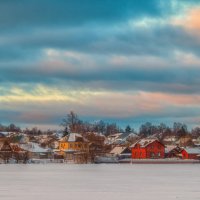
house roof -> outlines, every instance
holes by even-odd
[[[165,153],[168,153],[177,147],[176,145],[166,145],[165,148]]]
[[[168,142],[175,142],[176,140],[176,136],[166,136],[163,140],[163,141]]]
[[[142,139],[138,141],[132,145],[131,144],[131,148],[135,147],[136,144],[139,144],[141,148],[144,148],[150,144],[156,141],[158,141],[160,143],[158,140],[159,139],[148,138],[144,138],[146,139]]]
[[[79,140],[83,138],[82,135],[81,135],[77,133],[70,133],[68,138],[68,142],[77,142],[75,141]]]
[[[0,149],[1,153],[3,151],[12,151],[13,150],[12,147],[8,141],[0,141]]]
[[[88,140],[84,138],[81,134],[77,133],[71,133],[67,136],[63,137],[60,141],[67,142],[65,141],[70,142],[88,142]]]
[[[122,133],[119,138],[123,140],[127,138],[127,137],[136,136],[138,136],[136,134],[132,133],[128,133],[124,132],[126,133]]]
[[[118,138],[124,133],[114,133],[116,134],[109,135],[107,138]]]
[[[124,150],[128,148],[127,147],[121,146],[117,146],[113,148],[110,152],[112,154],[119,154],[123,153]]]
[[[1,150],[4,144],[3,142],[0,142],[0,148]]]
[[[200,154],[200,148],[184,148],[183,151],[184,149],[187,153],[192,154]]]
[[[11,132],[0,131],[0,137],[5,137],[9,135],[10,133]]]
[[[123,133],[120,135],[120,139],[124,139],[128,137],[130,134],[131,133],[125,133],[127,132]]]
[[[25,144],[21,144],[20,147],[21,148],[27,151],[35,153],[45,153],[49,151],[49,149],[47,149],[40,147],[38,143],[28,142],[30,143]]]

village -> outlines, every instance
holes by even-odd
[[[107,135],[97,132],[86,132],[82,133],[78,132],[72,132],[64,133],[64,131],[56,132],[39,133],[35,134],[25,131],[0,131],[0,163],[74,163],[78,164],[93,163],[200,163],[200,138],[199,133],[175,134],[172,132],[169,134],[159,132],[146,136],[143,134],[137,134],[128,129],[124,132],[119,132]],[[182,128],[179,133],[184,130]]]

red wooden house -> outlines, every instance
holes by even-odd
[[[200,149],[198,148],[184,148],[181,152],[183,160],[184,159],[200,159]]]
[[[152,159],[152,158],[156,159],[160,158],[164,158],[165,154],[165,146],[160,142],[156,139],[141,139],[141,140],[137,142],[131,146],[132,154],[132,159]]]

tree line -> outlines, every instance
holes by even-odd
[[[12,123],[8,125],[6,125],[0,124],[0,132],[14,132],[18,133],[22,132],[28,135],[34,135],[34,136],[38,135],[47,134],[49,135],[53,133],[53,131],[51,130],[43,131],[36,127],[30,128],[31,129],[27,128],[23,130],[21,130],[23,129],[13,123]]]
[[[183,123],[178,122],[174,122],[172,127],[170,127],[164,123],[160,123],[159,125],[155,125],[149,122],[144,123],[140,126],[139,131],[135,131],[134,128],[129,125],[127,125],[124,129],[119,126],[115,123],[107,123],[101,120],[91,123],[84,121],[80,120],[78,115],[75,112],[71,111],[62,121],[61,125],[64,127],[64,134],[66,135],[70,133],[71,132],[75,132],[83,134],[89,132],[96,132],[101,133],[107,136],[113,134],[121,132],[129,133],[133,133],[142,137],[146,137],[154,135],[161,139],[166,136],[171,136],[173,135],[179,137],[185,136],[189,134],[190,134],[194,137],[199,137],[200,135],[200,127],[196,127],[189,131],[187,125]]]
[[[63,128],[63,136],[67,135],[71,132],[75,132],[77,133],[84,134],[93,132],[100,133],[106,136],[121,132],[122,133],[133,133],[140,136],[141,137],[146,137],[154,135],[160,138],[164,137],[168,135],[171,136],[173,135],[179,137],[184,136],[189,134],[193,136],[194,137],[199,137],[200,135],[200,127],[196,127],[189,131],[187,125],[183,123],[178,122],[174,122],[172,127],[170,127],[164,123],[160,123],[159,125],[155,125],[149,122],[143,123],[140,127],[138,131],[136,131],[132,126],[128,125],[124,128],[122,128],[118,125],[115,123],[108,123],[102,120],[96,121],[91,123],[91,122],[84,121],[80,119],[78,115],[74,111],[70,111],[67,115],[67,116],[63,118],[61,124],[60,124]],[[31,129],[26,128],[23,132],[29,135],[36,135],[49,134],[49,135],[53,133],[54,132],[50,130],[44,131],[41,130],[36,127],[35,127]],[[1,124],[0,125],[0,131],[15,132],[22,132],[22,129],[18,126],[12,123],[12,124],[6,126]]]

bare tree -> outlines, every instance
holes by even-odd
[[[80,121],[77,114],[73,111],[69,111],[71,112],[68,115],[67,113],[67,117],[63,119],[61,124],[64,128],[64,133],[67,134],[70,132],[76,132],[78,128],[78,125],[80,125]]]

